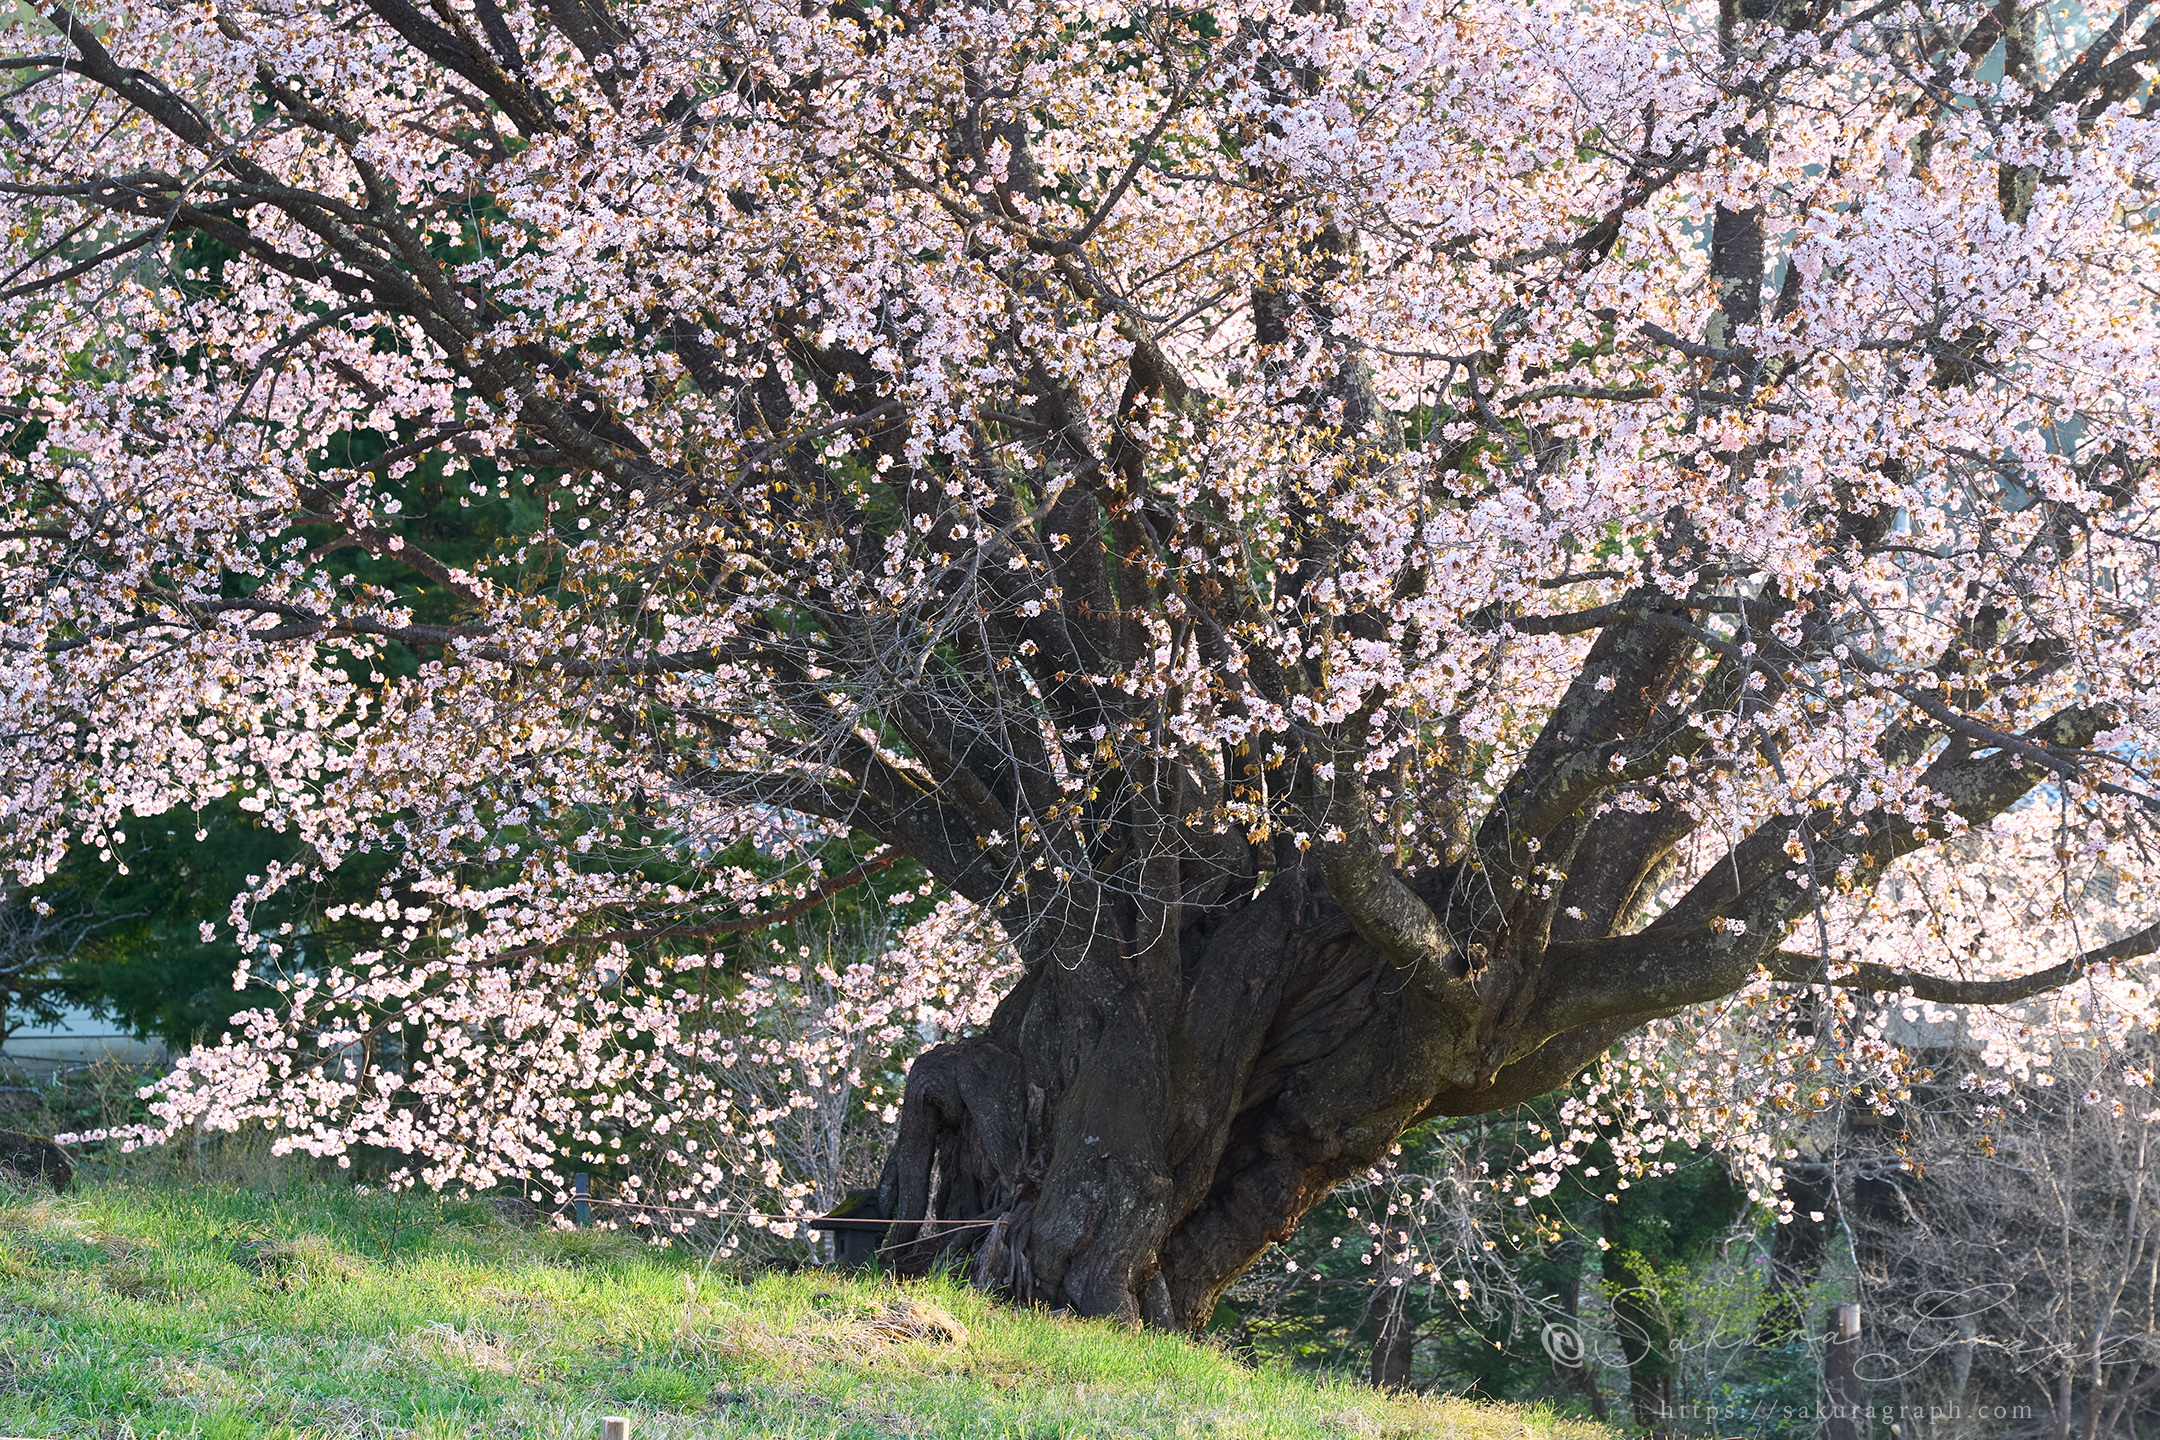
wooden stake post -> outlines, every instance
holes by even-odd
[[[1860,1344],[1860,1307],[1856,1302],[1838,1306],[1826,1358],[1826,1397],[1830,1411],[1824,1434],[1831,1440],[1860,1440],[1862,1432],[1859,1414],[1861,1394],[1858,1372],[1858,1359]]]

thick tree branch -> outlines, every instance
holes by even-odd
[[[1956,1005],[2003,1005],[2025,1000],[2067,986],[2097,967],[2160,954],[2160,922],[2144,930],[2039,971],[1998,979],[1964,979],[1903,971],[1872,963],[1860,963],[1830,977],[1822,957],[1781,950],[1770,956],[1764,968],[1772,979],[1791,984],[1824,984],[1838,988],[1893,995],[1904,994],[1929,1003]]]

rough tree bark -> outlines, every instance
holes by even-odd
[[[1021,1297],[1183,1329],[1205,1323],[1221,1290],[1338,1182],[1377,1163],[1404,1129],[1433,1115],[1477,1113],[1542,1094],[1603,1049],[1623,1026],[1589,1024],[1520,1058],[1492,1065],[1490,1043],[1447,999],[1364,939],[1302,864],[1272,879],[1256,897],[1189,929],[1161,967],[1111,959],[1080,970],[1035,966],[981,1035],[935,1049],[911,1073],[900,1141],[883,1183],[903,1267],[920,1268],[949,1247],[973,1250],[976,1277]]]

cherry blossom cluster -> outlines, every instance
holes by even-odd
[[[678,955],[662,970],[617,949],[594,964],[582,1014],[562,1023],[563,976],[537,1000],[489,972],[458,972],[416,1004],[384,964],[367,979],[342,971],[279,984],[281,1005],[249,1013],[222,1043],[197,1047],[145,1092],[157,1124],[68,1140],[118,1139],[129,1148],[192,1130],[272,1129],[274,1153],[305,1152],[347,1166],[358,1147],[378,1147],[402,1157],[388,1184],[483,1190],[513,1181],[550,1210],[569,1204],[573,1171],[601,1175],[607,1222],[640,1224],[663,1236],[700,1225],[723,1251],[735,1251],[746,1233],[800,1239],[799,1222],[837,1202],[891,1135],[899,1083],[922,1048],[981,1024],[1014,974],[1008,948],[993,922],[965,902],[947,899],[901,929],[801,930],[768,942],[761,962],[719,969],[719,956]],[[568,1056],[559,1052],[565,1031],[580,1037]]]

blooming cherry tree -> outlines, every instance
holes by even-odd
[[[1652,1021],[1732,1037],[1730,1000],[1767,1018],[1704,1073],[1765,1103],[1781,1094],[1801,995],[1999,1006],[2060,989],[2150,1020],[2136,964],[2160,946],[2146,898],[2160,623],[2153,601],[2158,127],[2145,111],[2160,35],[2141,0],[2056,14],[2013,0],[1588,0],[1558,8],[1509,0],[1234,0],[1205,9],[1007,0],[81,0],[9,24],[0,148],[6,517],[0,524],[1,832],[26,883],[78,845],[123,857],[129,825],[229,797],[304,842],[305,864],[260,876],[231,912],[277,999],[181,1071],[167,1115],[270,1126],[302,1149],[391,1145],[436,1184],[555,1172],[573,1151],[663,1155],[676,1112],[711,1113],[700,995],[734,935],[786,922],[903,860],[994,923],[1022,970],[985,1025],[914,1062],[882,1186],[903,1267],[962,1250],[983,1282],[1041,1301],[1183,1327],[1304,1210],[1426,1116],[1483,1112],[1549,1090]],[[350,945],[247,930],[253,903],[367,854],[393,860],[379,889],[330,916]],[[481,514],[501,518],[488,546],[451,546]]]

